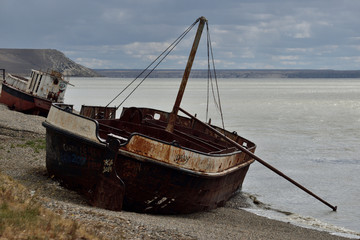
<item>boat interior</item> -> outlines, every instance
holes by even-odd
[[[124,142],[133,134],[137,133],[178,146],[210,154],[224,154],[239,151],[226,141],[219,135],[194,118],[189,118],[182,116],[177,116],[174,130],[172,133],[165,130],[166,128],[170,113],[148,108],[140,108],[133,107],[129,108],[124,108],[119,119],[115,119],[115,109],[103,111],[98,111],[94,114],[95,111],[90,111],[82,110],[82,115],[88,115],[88,117],[95,118],[99,124],[98,134],[102,139],[107,139],[109,133],[117,136]],[[255,144],[239,136],[235,133],[231,133],[218,128],[217,130],[222,132],[225,135],[248,149],[255,148]]]

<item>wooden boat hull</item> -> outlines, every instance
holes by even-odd
[[[71,113],[65,113],[69,116],[64,117],[54,114],[50,111],[50,119],[42,124],[46,127],[46,164],[49,174],[62,181],[65,186],[78,191],[85,195],[92,205],[113,210],[119,210],[123,209],[131,211],[160,214],[180,214],[208,210],[221,206],[235,193],[240,189],[250,165],[254,160],[239,151],[234,155],[221,154],[215,156],[200,154],[169,143],[160,142],[141,134],[134,134],[124,143],[119,143],[116,138],[109,137],[106,141],[96,140],[97,134],[91,136],[92,130],[98,130],[97,122]],[[200,166],[208,161],[219,162],[224,159],[240,162],[237,165],[220,172],[211,172],[199,171],[195,165],[190,169],[185,169],[187,156],[192,159],[199,158],[196,163]],[[88,131],[81,136],[80,132],[72,131],[72,126],[66,126],[67,123]],[[81,127],[73,122],[80,119],[89,122]],[[162,154],[170,159],[174,159],[178,164],[162,158]],[[142,149],[147,148],[146,153],[140,151],[139,145],[143,145]],[[60,124],[53,123],[51,118],[52,118]],[[158,146],[162,149],[159,154]],[[158,153],[155,158],[154,152]],[[56,109],[59,114],[60,109]]]
[[[11,109],[21,112],[28,113],[36,115],[47,116],[48,113],[51,106],[52,102],[48,100],[39,98],[25,92],[19,90],[9,85],[4,82],[2,85],[2,90],[0,99],[0,103],[7,105]]]

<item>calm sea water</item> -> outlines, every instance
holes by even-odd
[[[219,84],[225,127],[252,141],[257,144],[257,155],[330,203],[338,206],[338,211],[334,212],[328,207],[263,166],[256,162],[252,164],[243,185],[244,194],[260,201],[263,205],[251,205],[245,209],[267,217],[306,226],[324,229],[345,234],[352,234],[358,238],[360,234],[360,114],[360,79],[219,79]],[[66,103],[72,103],[78,111],[81,105],[103,105],[108,103],[133,79],[101,78],[74,78],[70,80],[76,87],[69,87],[66,94]],[[168,111],[172,109],[181,79],[147,79],[123,105],[128,107],[133,106],[151,107]],[[197,113],[198,117],[204,120],[206,111],[206,79],[190,79],[181,106],[191,113]],[[220,124],[218,111],[214,108],[210,108],[212,123]],[[121,97],[109,106],[116,106],[125,98]],[[238,197],[230,201],[240,201]]]

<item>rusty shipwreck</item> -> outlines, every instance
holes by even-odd
[[[202,31],[207,20],[203,16],[194,23],[199,23],[198,28],[188,62],[172,112],[167,112],[155,109],[132,107],[124,107],[119,118],[116,118],[116,108],[89,106],[83,106],[79,114],[69,108],[65,109],[60,106],[53,104],[43,125],[46,129],[46,165],[49,174],[60,181],[66,186],[81,193],[95,206],[113,210],[122,210],[160,214],[175,214],[188,213],[212,209],[222,205],[240,189],[250,165],[254,160],[250,155],[245,153],[241,148],[253,153],[256,147],[254,143],[236,134],[201,121],[181,108],[180,104],[190,72]],[[235,142],[235,145],[228,142]]]
[[[30,78],[26,78],[21,76],[11,74],[7,74],[6,79],[4,75],[1,93],[0,102],[8,106],[9,108],[17,111],[36,115],[47,116],[52,103],[63,103],[66,89],[69,84],[69,81],[65,80],[63,75],[59,72],[55,71],[46,71],[32,70],[31,73]]]

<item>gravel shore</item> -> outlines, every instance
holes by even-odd
[[[83,198],[75,192],[65,189],[47,175],[45,164],[45,149],[35,148],[25,144],[30,140],[41,143],[45,138],[45,128],[40,124],[46,119],[38,116],[27,115],[17,112],[8,110],[6,106],[0,104],[0,171],[10,176],[28,188],[33,194],[37,194],[42,201],[42,205],[66,218],[75,219],[90,232],[104,239],[296,239],[348,239],[332,235],[328,233],[299,227],[286,223],[258,216],[241,209],[233,203],[211,211],[185,215],[173,215],[169,216],[140,214],[126,211],[118,212],[110,211],[89,206]],[[244,198],[245,202],[250,200]]]

